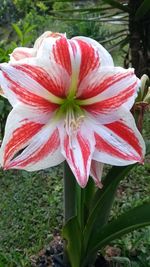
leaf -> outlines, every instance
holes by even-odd
[[[123,38],[121,37],[126,36],[126,33],[113,37],[107,38],[109,39],[101,40],[100,43],[102,44],[111,42],[119,38]],[[113,33],[112,34],[113,36]]]
[[[111,222],[105,226],[101,229],[100,229],[95,238],[91,244],[91,248],[88,252],[87,257],[86,257],[83,265],[86,266],[86,264],[90,258],[93,254],[94,253],[103,247],[104,247],[115,239],[119,238],[123,235],[128,233],[139,228],[150,225],[150,202],[146,203],[145,203],[140,206],[136,207],[129,211],[124,214],[120,215],[117,219]]]
[[[150,153],[150,140],[145,140],[146,148],[146,155],[149,155]]]
[[[93,201],[91,212],[88,219],[87,224],[84,231],[84,245],[87,250],[91,245],[92,240],[94,240],[97,236],[98,231],[107,223],[112,205],[114,200],[115,196],[119,183],[137,164],[133,164],[133,165],[119,167],[117,166],[112,167],[109,172],[105,178],[103,182],[103,189],[101,190],[97,190],[97,192]],[[150,151],[150,141],[146,142],[147,152],[148,154]]]
[[[26,34],[30,32],[36,28],[37,28],[37,25],[31,25],[33,26],[29,26],[25,31],[25,35]]]
[[[109,53],[110,52],[114,50],[118,49],[118,45],[121,49],[124,47],[127,45],[128,45],[129,41],[129,37],[128,34],[125,38],[118,42],[116,42],[116,44],[108,48]]]
[[[90,177],[89,176],[89,180],[87,184],[87,185],[84,190],[84,199],[85,205],[87,208],[88,210],[91,206],[91,202],[93,198],[95,191],[95,185],[94,180]]]
[[[103,2],[107,3],[113,7],[113,8],[117,8],[126,12],[129,12],[129,8],[126,6],[122,4],[115,0],[103,0]]]
[[[94,180],[90,177],[89,176],[89,180],[85,188],[80,190],[82,195],[81,199],[82,203],[80,204],[82,208],[81,213],[82,211],[82,230],[84,230],[85,225],[87,222],[88,217],[90,212],[91,212],[91,204],[93,200],[93,198],[95,194],[95,185]]]
[[[81,230],[79,225],[77,216],[71,218],[66,224],[63,228],[63,236],[67,242],[66,245],[66,250],[69,260],[69,264],[70,262],[71,267],[79,267],[80,265],[81,254],[81,250],[82,246],[81,247],[82,235]]]
[[[95,198],[93,201],[93,208],[89,217],[84,233],[84,238],[85,254],[83,257],[83,261],[90,252],[89,252],[92,248],[93,244],[95,244],[95,241],[100,234],[107,226],[106,224],[108,220],[110,212],[118,185],[121,180],[125,177],[132,168],[138,164],[133,164],[135,165],[131,165],[122,167],[112,167],[111,169],[105,178],[103,182],[103,189],[101,190],[97,190],[97,193],[95,194]],[[150,153],[150,141],[146,141],[147,153],[147,154]],[[97,251],[93,251],[94,254]],[[106,234],[107,236],[107,231]],[[91,256],[92,258],[92,253]]]
[[[148,0],[144,0],[137,10],[135,15],[135,19],[138,20],[139,20],[144,17],[146,13],[150,10],[150,1]]]
[[[4,109],[4,105],[5,107],[4,102],[3,100],[2,100],[0,100],[0,114],[2,114]]]
[[[91,206],[91,203],[93,199],[93,197],[95,193],[95,184],[92,178],[90,177],[89,176],[89,180],[85,188],[83,190],[77,183],[76,186],[76,199],[77,215],[79,224],[82,231],[83,231],[88,218]]]
[[[64,165],[64,218],[65,222],[69,221],[69,219],[75,216],[76,216],[77,212],[76,201],[76,194],[77,196],[76,189],[76,185],[77,183],[75,178],[67,162],[65,160]]]
[[[21,41],[23,40],[23,34],[21,30],[20,29],[17,24],[13,23],[12,25],[17,34]]]
[[[112,36],[114,36],[118,35],[122,33],[122,34],[126,33],[127,35],[127,29],[120,29],[122,30],[113,31],[111,32]],[[105,34],[105,38],[110,38],[110,30],[109,32]],[[96,39],[99,40],[100,39],[101,41],[101,36],[97,36]]]
[[[54,19],[64,21],[70,21],[74,22],[72,21],[79,22],[88,22],[86,23],[91,22],[89,23],[94,22],[99,22],[97,23],[105,22],[109,22],[115,24],[116,21],[117,25],[119,21],[119,24],[124,24],[124,21],[127,22],[127,20],[124,20],[120,18],[92,18],[86,19],[88,18],[82,18],[84,19],[75,17],[74,18],[66,17],[62,17],[58,16],[60,17],[55,16],[54,18],[53,16]]]
[[[69,9],[51,10],[50,13],[65,13],[63,12],[68,13],[74,13],[78,12],[76,13],[85,12],[90,12],[90,14],[93,13],[103,11],[112,10],[112,8],[110,7],[98,7],[96,8],[83,8]]]
[[[93,202],[93,206],[86,225],[84,233],[84,245],[87,251],[91,244],[91,240],[95,239],[99,230],[100,229],[107,223],[109,216],[110,212],[118,186],[119,183],[135,165],[136,164],[132,165],[120,167],[115,166],[111,168],[111,169],[105,178],[105,179],[103,183],[103,189],[101,190],[97,190],[97,193],[95,194],[95,198]]]
[[[129,34],[125,37],[124,41],[123,39],[121,43],[120,44],[121,49],[122,48],[127,45],[129,44]]]

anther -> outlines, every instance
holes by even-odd
[[[76,147],[74,143],[75,137],[78,130],[81,126],[81,125],[83,122],[85,117],[84,115],[76,116],[76,114],[72,111],[68,112],[67,111],[66,118],[64,121],[64,128],[65,128],[67,133],[69,137],[69,141],[70,145],[72,147],[73,151]]]

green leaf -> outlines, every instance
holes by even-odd
[[[137,10],[135,15],[135,19],[138,20],[139,20],[144,17],[146,13],[150,10],[150,1],[148,0],[144,0],[140,6]]]
[[[111,222],[98,231],[97,235],[91,244],[91,248],[88,252],[87,257],[85,257],[85,260],[83,265],[86,266],[86,264],[90,258],[93,254],[94,253],[108,244],[114,240],[121,237],[121,236],[139,228],[150,225],[150,202],[146,203],[145,203],[140,206],[136,207],[129,211],[124,214],[120,215],[117,219]]]
[[[37,28],[37,25],[33,25],[26,28],[28,29],[25,30],[25,34],[29,33],[30,32],[36,28]]]
[[[109,39],[101,40],[100,43],[102,44],[111,42],[119,38],[123,38],[121,37],[126,36],[126,33],[119,35],[108,38]],[[113,33],[112,34],[113,36]]]
[[[111,32],[112,36],[120,35],[122,32],[122,34],[126,33],[127,35],[127,29],[120,29],[122,30],[113,31]],[[105,34],[105,38],[110,38],[110,32],[109,32]],[[97,36],[96,39],[99,40],[99,39],[102,40],[101,37],[102,36]]]
[[[12,25],[18,36],[21,42],[22,42],[23,38],[23,34],[21,30],[20,29],[17,24],[13,23]]]
[[[63,228],[63,236],[65,239],[67,243],[66,244],[66,251],[71,267],[78,267],[80,266],[81,252],[82,247],[81,243],[82,239],[82,235],[81,230],[79,225],[77,216],[71,218],[66,224]]]
[[[103,0],[103,2],[107,3],[113,7],[113,8],[117,8],[126,12],[129,12],[129,8],[126,6],[122,4],[115,0]]]
[[[95,194],[95,184],[92,178],[90,177],[89,176],[89,180],[85,188],[83,189],[81,189],[82,199],[81,197],[82,204],[81,202],[82,210],[82,230],[84,230],[85,225],[86,225],[89,214],[91,211],[91,204],[93,200],[93,198]]]
[[[95,22],[100,22],[98,23],[105,22],[111,22],[109,23],[113,22],[114,23],[115,21],[125,25],[124,21],[125,22],[128,22],[127,19],[123,18],[108,18],[110,17],[106,18],[87,18],[89,19],[85,18],[76,18],[78,17],[70,18],[66,17],[54,16],[54,19],[64,21],[69,21],[84,22],[90,22],[88,23]]]
[[[99,230],[100,229],[107,223],[109,216],[110,212],[119,183],[135,165],[136,164],[132,165],[120,167],[115,166],[111,168],[103,183],[103,189],[99,190],[98,189],[96,195],[95,193],[95,198],[93,202],[93,206],[86,225],[84,233],[84,242],[85,250],[89,251],[88,250],[91,244],[91,240],[95,239]]]
[[[77,183],[76,186],[76,199],[77,215],[79,224],[82,231],[83,231],[88,218],[91,207],[91,203],[95,194],[95,184],[92,178],[90,177],[88,182],[86,186],[86,188],[82,189]]]
[[[5,105],[3,100],[0,100],[0,114],[2,114],[4,109]]]
[[[90,209],[91,207],[91,202],[95,193],[95,184],[94,180],[90,177],[89,176],[89,180],[87,185],[83,191],[84,191],[84,202],[87,209]]]
[[[81,228],[81,230],[84,225],[84,191],[78,184],[67,162],[64,162],[64,216],[65,222],[69,221],[71,217],[77,216],[79,225],[80,225]]]
[[[137,164],[132,164],[134,165],[125,166],[121,167],[115,166],[111,168],[109,172],[105,178],[103,182],[103,189],[101,190],[97,190],[97,192],[93,201],[92,209],[85,227],[84,234],[84,242],[85,250],[89,251],[89,248],[93,239],[94,241],[96,237],[98,232],[108,221],[109,216],[110,212],[115,196],[118,186],[120,182]],[[150,144],[149,140],[146,144],[147,149],[147,153],[150,152]]]
[[[108,50],[109,52],[115,50],[116,50],[116,47],[118,50],[118,45],[121,49],[125,46],[128,45],[129,41],[129,37],[128,34],[125,38],[118,42],[116,42],[116,44],[108,48]]]
[[[149,155],[150,153],[150,140],[145,140],[146,148],[146,155]]]
[[[79,13],[86,12],[90,12],[90,14],[97,12],[111,10],[113,9],[110,7],[98,7],[96,8],[85,8],[69,9],[51,10],[50,13],[65,13],[63,12],[68,13],[77,13],[75,12]]]
[[[77,183],[75,178],[67,162],[65,160],[64,165],[64,218],[65,222],[69,221],[72,217],[76,216],[77,211],[76,202],[76,194],[77,196],[76,189],[76,185]]]

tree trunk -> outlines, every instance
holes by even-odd
[[[129,34],[130,32],[129,39],[129,45],[130,51],[132,68],[134,66],[136,75],[140,78],[144,73],[150,76],[150,12],[148,11],[141,19],[137,20],[135,20],[135,14],[138,8],[144,0],[129,0],[129,7],[130,11],[129,16]]]

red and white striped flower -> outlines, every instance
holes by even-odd
[[[13,108],[9,115],[7,120],[5,134],[1,149],[1,165],[6,169],[16,168],[31,171],[47,168],[58,164],[66,160],[81,187],[85,187],[88,179],[90,173],[99,187],[103,163],[121,166],[143,161],[145,150],[144,142],[136,127],[135,123],[130,111],[135,99],[139,85],[139,81],[135,75],[133,69],[126,70],[119,67],[114,67],[112,59],[108,52],[98,43],[90,38],[82,37],[75,37],[69,40],[64,34],[47,32],[36,41],[34,48],[17,48],[13,52],[9,63],[0,64],[0,85]]]

